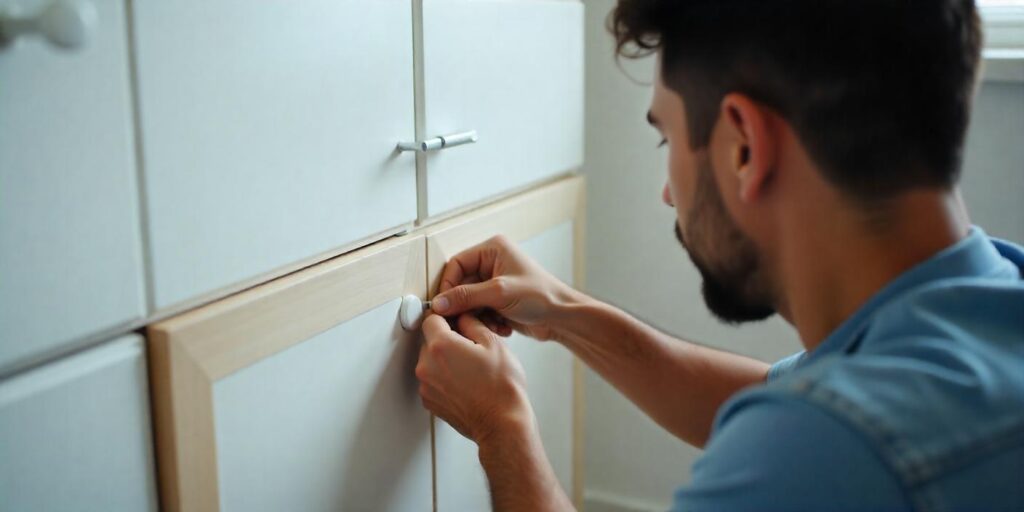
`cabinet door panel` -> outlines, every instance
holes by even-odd
[[[432,502],[430,421],[418,398],[414,369],[418,351],[417,337],[402,330],[397,321],[401,296],[412,294],[422,298],[426,290],[425,239],[412,235],[375,244],[150,327],[163,503],[166,510],[428,510]]]
[[[582,208],[581,179],[571,178],[465,216],[467,220],[456,218],[428,233],[428,272],[437,279],[446,260],[463,249],[500,233],[518,242],[521,248],[559,279],[571,284],[576,281],[576,266]],[[575,386],[577,371],[574,358],[566,349],[554,343],[543,343],[514,334],[506,342],[522,363],[527,376],[527,391],[539,424],[541,437],[548,458],[565,492],[571,497],[577,493],[579,475],[575,474],[578,432]],[[440,511],[486,510],[490,505],[487,481],[477,456],[477,447],[443,422],[439,422],[435,427],[437,502]]]
[[[416,336],[403,330],[396,319],[402,299],[396,299],[217,382],[213,391],[222,510],[254,511],[429,510],[432,490],[429,416],[420,404],[414,374],[419,345]]]
[[[144,316],[143,284],[135,160],[123,3],[116,1],[96,1],[96,21],[83,48],[73,51],[56,50],[40,38],[21,38],[0,48],[0,303],[0,371],[29,364],[70,348],[77,340]],[[0,0],[0,9],[32,13],[50,3],[36,0]]]
[[[570,496],[573,489],[572,471],[573,467],[573,355],[558,343],[541,343],[521,335],[515,334],[507,340],[513,352],[522,362],[527,375],[527,388],[531,403],[541,428],[541,438],[550,462],[561,485]],[[570,285],[574,283],[574,227],[570,221],[551,228],[519,244],[522,249],[556,277]]]
[[[152,249],[155,302],[161,308],[326,254],[416,219],[415,158],[396,151],[396,143],[414,138],[411,13],[408,0],[315,0],[298,6],[286,1],[187,0],[174,2],[140,2],[134,9],[136,30],[149,237]]]
[[[427,213],[434,216],[580,167],[583,159],[583,5],[579,2],[532,0],[423,0],[423,54],[425,137],[434,137],[471,130],[478,131],[479,142],[428,153],[426,168]]]
[[[156,492],[150,428],[146,367],[142,341],[139,336],[129,336],[0,382],[0,492],[4,510],[21,511],[106,510],[156,510]]]

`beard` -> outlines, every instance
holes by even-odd
[[[699,164],[694,203],[686,218],[686,237],[676,221],[674,228],[676,237],[702,276],[702,295],[706,305],[713,315],[725,323],[736,324],[767,319],[776,312],[773,295],[762,265],[760,257],[754,242],[740,230],[729,214],[720,195],[709,160],[705,156]]]

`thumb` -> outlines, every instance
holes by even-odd
[[[458,286],[434,297],[431,303],[431,309],[436,313],[447,316],[452,316],[473,310],[484,308],[490,308],[497,311],[504,309],[508,302],[505,289],[495,278],[481,283],[467,284]]]

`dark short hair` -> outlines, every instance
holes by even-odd
[[[975,85],[982,35],[974,0],[620,0],[606,22],[617,42],[616,54],[630,59],[661,51],[663,82],[684,99],[693,149],[706,147],[725,94],[741,92],[775,111],[790,124],[828,181],[855,198],[871,201],[919,187],[952,187],[958,179]]]

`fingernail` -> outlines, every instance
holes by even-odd
[[[433,311],[440,313],[447,309],[449,305],[448,299],[444,297],[436,297],[431,303],[431,307]]]

